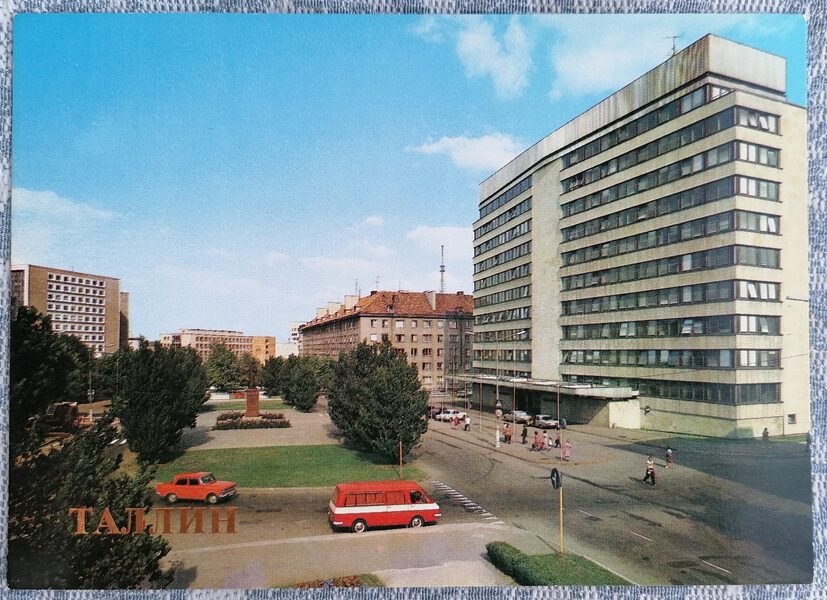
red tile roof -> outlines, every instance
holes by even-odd
[[[310,327],[337,320],[359,316],[399,316],[422,317],[440,317],[456,311],[461,311],[469,315],[473,314],[473,296],[460,293],[433,293],[435,297],[435,309],[431,305],[428,298],[429,292],[387,291],[377,291],[359,299],[354,308],[349,309],[341,308],[334,313],[319,317],[305,323],[300,328]]]

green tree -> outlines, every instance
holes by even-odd
[[[207,379],[205,371],[195,351],[190,348],[161,347],[158,343],[151,349],[144,341],[138,350],[123,352],[120,367],[120,390],[113,403],[113,410],[120,420],[123,431],[131,449],[138,454],[141,460],[151,462],[161,459],[180,438],[184,427],[194,427],[198,409],[206,400]]]
[[[261,370],[260,379],[260,383],[271,397],[283,394],[284,383],[284,375],[285,359],[282,357],[274,357],[266,360]]]
[[[211,351],[206,363],[206,369],[209,385],[214,386],[220,391],[228,391],[240,387],[242,383],[242,376],[237,357],[226,345],[220,344],[216,344],[211,347]]]
[[[309,412],[316,404],[320,393],[320,389],[316,372],[315,366],[311,361],[300,358],[293,367],[290,372],[290,379],[284,391],[284,397],[287,402],[291,404],[297,409],[304,412]]]
[[[88,350],[85,361],[75,353],[77,337],[67,341],[51,330],[51,318],[30,307],[21,307],[10,325],[9,429],[11,450],[26,437],[30,419],[42,414],[50,403],[65,401],[83,401],[86,390],[77,388],[78,370],[88,363]]]
[[[298,367],[300,360],[298,356],[291,354],[284,362],[280,369],[281,391],[281,396],[287,404],[292,404],[291,395],[291,389],[293,380],[293,373]]]
[[[401,441],[403,454],[407,455],[427,429],[425,416],[427,408],[427,393],[421,389],[415,366],[408,364],[403,354],[398,354],[387,339],[381,345],[369,345],[363,342],[352,351],[342,353],[333,368],[334,374],[332,383],[327,393],[329,414],[336,425],[349,440],[364,445],[373,452],[385,456],[393,463],[398,455]]]
[[[261,363],[251,354],[245,351],[238,360],[238,366],[241,376],[241,382],[249,388],[255,387],[259,385],[260,379]]]
[[[23,308],[11,326],[10,359],[12,370],[10,393],[10,448],[8,468],[8,581],[11,587],[41,588],[165,587],[174,573],[160,569],[160,560],[170,551],[167,542],[161,537],[142,534],[131,536],[73,536],[68,510],[75,507],[107,507],[123,523],[127,507],[149,507],[145,491],[152,472],[142,468],[134,478],[119,472],[120,456],[111,444],[117,434],[109,414],[91,428],[46,451],[42,433],[33,420],[49,402],[73,399],[79,392],[71,390],[71,374],[78,369],[78,356],[87,370],[88,364],[76,343],[51,331],[48,318],[29,308]]]

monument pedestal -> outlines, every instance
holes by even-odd
[[[246,404],[245,417],[260,417],[259,404],[259,389],[246,389],[245,394]]]

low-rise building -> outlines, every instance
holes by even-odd
[[[239,331],[229,330],[191,329],[181,329],[174,333],[161,334],[159,341],[162,346],[175,347],[189,347],[194,348],[201,359],[206,361],[214,345],[222,344],[231,350],[237,357],[241,357],[245,352],[251,354],[262,363],[269,358],[276,356],[276,338],[272,336],[249,336]]]

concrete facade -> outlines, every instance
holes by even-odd
[[[202,361],[206,361],[214,345],[222,344],[227,347],[239,358],[246,353],[253,355],[261,364],[268,359],[276,356],[276,338],[272,336],[250,336],[238,331],[228,330],[182,329],[175,333],[161,334],[159,341],[162,346],[173,347],[193,347]]]
[[[120,291],[120,280],[116,278],[36,265],[12,265],[12,307],[30,306],[51,317],[53,330],[62,334],[76,335],[96,356],[113,353],[127,344],[127,336],[122,333],[129,330],[129,310],[128,293]]]
[[[631,387],[641,393],[634,410],[610,403],[613,416],[598,410],[599,421],[633,423],[636,409],[643,428],[727,437],[756,437],[766,427],[771,434],[800,433],[810,430],[807,246],[806,112],[784,98],[785,64],[782,58],[708,35],[535,144],[481,184],[480,218],[475,222],[475,367],[482,373]]]

